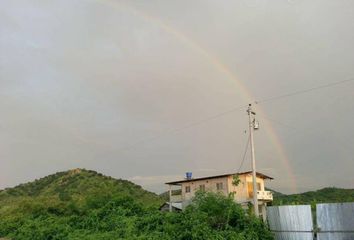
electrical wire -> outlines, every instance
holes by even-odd
[[[225,111],[218,114],[213,115],[203,119],[193,122],[184,126],[180,128],[174,128],[167,130],[163,133],[159,135],[148,138],[143,139],[122,148],[118,149],[119,151],[123,151],[131,149],[138,145],[155,140],[162,138],[169,134],[175,134],[190,128],[197,126],[215,119],[217,119],[223,116],[246,108],[248,106],[244,105],[246,106],[242,106]]]
[[[152,138],[143,139],[118,150],[122,151],[127,150],[133,148],[137,145],[147,142],[162,138],[168,134],[175,134],[185,130],[202,124],[218,118],[233,112],[244,109],[249,106],[245,106],[235,107],[235,108],[222,112],[200,120],[193,122],[182,127],[168,130],[160,135],[151,137]],[[307,93],[321,89],[328,88],[347,83],[354,81],[354,77],[344,80],[340,81],[322,85],[289,93],[262,99],[254,102],[257,104],[261,104],[294,96]],[[264,117],[279,124],[295,130],[295,128],[288,125],[282,123],[277,120],[272,119]]]
[[[302,90],[297,91],[290,93],[285,94],[267,98],[256,101],[255,102],[256,104],[260,104],[272,101],[281,99],[298,95],[307,93],[318,90],[326,88],[328,88],[339,85],[354,81],[354,78],[351,78],[344,80],[327,84]]]
[[[272,118],[268,118],[270,117],[263,115],[265,114],[260,114],[262,115],[257,115],[260,117],[268,120],[278,124],[289,129],[294,130],[292,131],[297,131],[297,129],[295,127],[291,126],[288,124],[282,122],[278,120]]]
[[[245,148],[242,159],[242,161],[237,171],[238,174],[242,168],[246,158],[246,154],[247,154],[250,141],[250,137],[249,136],[245,147]]]

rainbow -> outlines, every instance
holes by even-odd
[[[142,19],[158,27],[163,30],[167,33],[173,36],[177,39],[183,44],[190,48],[198,54],[203,57],[214,67],[220,72],[233,81],[237,86],[240,90],[242,97],[250,103],[255,102],[255,99],[248,89],[245,86],[226,65],[221,60],[214,56],[206,49],[202,46],[181,32],[170,26],[157,17],[149,15],[126,4],[121,2],[110,0],[95,0],[95,2],[105,5],[118,10],[125,10]],[[283,146],[273,127],[270,122],[264,119],[265,130],[267,135],[273,143],[281,160],[283,165],[287,172],[291,182],[291,188],[292,192],[298,192],[297,189],[296,179],[291,167],[290,160],[287,155]],[[259,114],[264,115],[262,108],[258,107],[257,110]]]

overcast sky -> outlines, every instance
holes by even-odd
[[[164,182],[183,178],[186,171],[192,171],[195,177],[238,171],[247,140],[247,115],[244,108],[226,114],[222,114],[256,100],[277,96],[348,79],[354,78],[354,2],[350,0],[239,0],[235,1],[221,0],[139,0],[135,1],[103,0],[64,0],[52,1],[30,0],[2,0],[0,4],[0,188],[11,187],[59,171],[75,168],[91,169],[118,178],[129,179],[151,191],[160,192],[165,191]],[[261,129],[254,134],[258,170],[275,178],[268,186],[285,193],[300,192],[328,186],[354,188],[354,107],[353,103],[354,85],[354,81],[256,105]],[[251,170],[249,152],[241,171]],[[247,96],[241,85],[252,95]]]

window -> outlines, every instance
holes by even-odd
[[[199,186],[200,191],[205,191],[205,185],[203,184]]]
[[[216,183],[216,186],[217,190],[223,190],[223,183]]]
[[[253,182],[247,182],[248,190],[248,194],[251,199],[253,196]],[[261,184],[259,183],[257,183],[257,190],[258,192],[261,188]]]
[[[190,193],[191,189],[190,186],[186,186],[185,188],[185,192],[188,193]]]

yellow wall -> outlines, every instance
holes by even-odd
[[[240,203],[246,202],[252,200],[252,196],[251,195],[250,197],[249,190],[253,190],[253,188],[251,189],[248,188],[248,184],[249,182],[251,183],[253,182],[252,175],[240,175],[239,178],[240,178],[240,182],[238,186],[234,186],[232,185],[233,177],[231,176],[228,177],[228,181],[229,185],[230,193],[232,192],[235,193],[235,200]],[[256,181],[260,184],[260,190],[263,191],[264,191],[264,179],[257,177]]]

